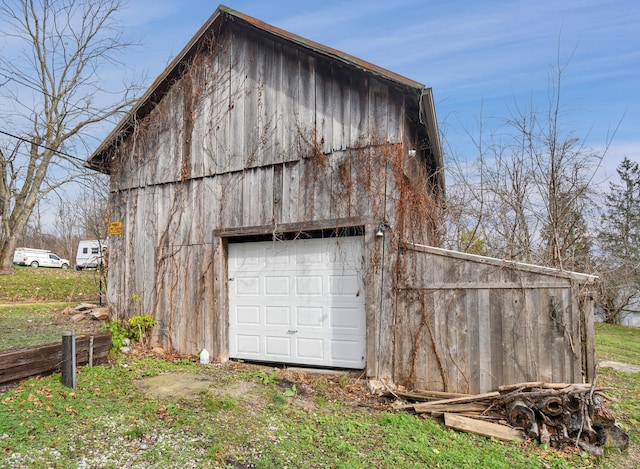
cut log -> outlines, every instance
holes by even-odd
[[[538,405],[538,408],[548,416],[557,416],[562,414],[563,410],[563,399],[559,396],[551,396],[542,399]]]
[[[615,418],[606,402],[602,400],[599,396],[594,396],[593,401],[594,405],[593,410],[591,417],[593,424],[600,427],[607,428],[611,427],[615,425]]]
[[[524,430],[529,438],[538,438],[539,434],[538,427],[535,414],[533,410],[521,400],[514,400],[508,407],[508,413],[507,415],[509,423],[515,427]]]
[[[503,425],[462,416],[450,413],[444,413],[446,427],[453,429],[489,437],[494,437],[506,441],[525,441],[525,437],[521,431]]]

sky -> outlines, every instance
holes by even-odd
[[[522,110],[549,111],[549,92],[553,87],[554,67],[562,66],[561,103],[561,128],[572,132],[590,148],[601,153],[608,147],[594,182],[606,191],[610,182],[617,182],[616,168],[624,156],[640,163],[640,0],[393,0],[330,0],[316,1],[284,0],[225,0],[226,6],[270,24],[380,66],[432,88],[445,157],[445,174],[452,156],[459,160],[472,160],[477,153],[471,139],[478,136],[480,120],[493,124]],[[124,6],[118,17],[126,36],[140,45],[127,51],[122,63],[102,70],[101,78],[108,84],[142,77],[143,91],[159,75],[217,9],[218,2],[201,0],[122,0]],[[86,159],[116,125],[116,120],[105,125],[78,157]],[[10,37],[0,37],[0,54],[14,53]]]
[[[600,152],[609,145],[597,182],[602,183],[616,177],[615,169],[624,156],[640,162],[640,3],[636,0],[473,0],[397,0],[393,1],[359,0],[342,1],[226,0],[226,6],[275,26],[365,60],[419,82],[433,89],[436,111],[446,153],[474,157],[469,135],[477,134],[480,119],[507,118],[516,110],[526,108],[543,112],[549,110],[549,94],[558,64],[563,68],[561,90],[562,126],[583,140],[588,147]],[[146,75],[149,85],[182,49],[200,27],[216,10],[218,3],[210,1],[130,0],[122,15],[124,26],[142,45],[128,57],[127,62],[134,74]]]

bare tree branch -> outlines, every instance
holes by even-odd
[[[22,53],[15,57],[3,55],[0,59],[0,75],[6,79],[5,86],[0,89],[0,97],[10,110],[12,133],[26,143],[17,142],[13,151],[1,153],[0,169],[4,180],[0,186],[0,205],[2,209],[2,230],[0,234],[0,271],[11,271],[13,253],[18,235],[23,231],[35,206],[48,195],[70,182],[83,177],[86,173],[78,158],[70,157],[67,149],[80,144],[94,125],[121,114],[132,102],[128,95],[132,88],[126,85],[116,101],[109,104],[95,104],[107,94],[100,79],[100,73],[105,65],[117,63],[119,54],[134,44],[123,39],[123,33],[116,21],[116,15],[122,8],[120,0],[5,0],[0,3],[0,12],[4,20],[1,32],[22,45]]]

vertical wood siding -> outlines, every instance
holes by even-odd
[[[384,161],[416,130],[407,127],[403,93],[385,82],[338,66],[283,42],[231,27],[213,43],[204,43],[184,74],[178,78],[115,154],[111,166],[111,220],[123,222],[123,235],[112,236],[110,248],[109,302],[121,317],[149,313],[155,316],[154,343],[180,353],[196,353],[205,347],[216,357],[226,357],[226,242],[217,234],[222,230],[255,231],[256,227],[267,227],[262,235],[277,231],[281,225],[338,228],[341,222],[357,219],[369,224],[369,240],[373,245],[378,221],[393,216],[395,199],[385,200],[392,178]],[[392,286],[391,267],[395,254],[389,252],[383,261],[379,245],[367,250],[370,281],[376,288],[389,290]],[[393,297],[377,291],[370,294],[368,313],[380,324],[381,307],[391,311]],[[393,357],[373,357],[390,364]]]
[[[585,314],[578,304],[579,286],[570,278],[541,270],[534,272],[498,261],[491,264],[409,249],[403,255],[399,283],[395,335],[385,346],[395,347],[394,381],[420,388],[456,392],[479,393],[497,389],[501,384],[531,381],[558,382],[582,382],[583,374],[593,357],[582,357],[580,316]],[[593,330],[588,320],[582,327]]]

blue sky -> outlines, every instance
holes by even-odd
[[[474,157],[467,133],[476,131],[479,116],[507,118],[516,105],[547,111],[552,66],[558,63],[566,67],[562,77],[562,127],[573,131],[593,149],[601,150],[616,128],[616,133],[600,173],[599,182],[607,181],[624,155],[640,162],[640,3],[636,0],[523,0],[507,1],[485,0],[397,0],[393,2],[366,0],[307,2],[297,1],[227,0],[224,5],[276,26],[384,67],[433,88],[438,119],[451,152]],[[130,34],[144,44],[128,59],[136,73],[146,73],[150,84],[217,8],[218,3],[210,1],[131,0],[122,17]]]

